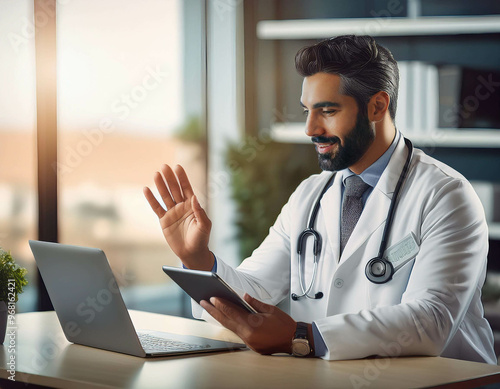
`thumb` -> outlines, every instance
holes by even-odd
[[[194,212],[194,214],[198,222],[200,222],[202,226],[210,226],[211,223],[205,211],[201,206],[196,196],[197,195],[193,195],[191,199],[191,205]]]
[[[251,296],[247,293],[245,293],[244,298],[244,300],[248,303],[256,310],[260,313],[270,313],[276,308],[272,305],[267,304],[256,299]]]

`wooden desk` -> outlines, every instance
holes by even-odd
[[[424,357],[373,359],[346,361],[326,361],[319,359],[299,359],[288,356],[262,356],[249,350],[191,356],[145,359],[72,344],[66,342],[54,311],[17,314],[16,357],[16,381],[61,388],[107,388],[111,387],[130,388],[288,388],[415,388],[439,386],[458,388],[468,388],[500,381],[500,367],[490,365],[436,357]],[[151,329],[204,336],[222,340],[240,341],[231,331],[206,323],[192,320],[136,311],[129,311],[137,329]],[[7,337],[5,344],[0,350],[0,378],[7,378],[8,342]]]

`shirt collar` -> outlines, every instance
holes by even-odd
[[[387,166],[392,155],[398,143],[401,136],[400,132],[396,130],[396,134],[391,145],[382,156],[360,174],[359,176],[362,180],[373,188],[376,186],[382,174]],[[349,177],[356,174],[347,168],[338,172],[341,178],[345,187],[345,180]]]

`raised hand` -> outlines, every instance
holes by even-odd
[[[183,168],[179,165],[175,166],[173,171],[168,165],[162,165],[161,172],[155,172],[154,181],[160,195],[166,205],[166,209],[158,202],[149,188],[144,188],[144,194],[152,209],[158,217],[165,239],[173,251],[181,260],[185,266],[191,269],[206,270],[211,270],[214,264],[214,259],[208,248],[209,239],[211,228],[211,222],[206,213],[202,208],[193,192],[190,182]]]

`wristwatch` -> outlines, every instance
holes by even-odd
[[[298,357],[304,357],[309,356],[312,352],[308,338],[308,327],[307,323],[301,322],[297,322],[297,326],[296,331],[294,337],[292,341],[292,352],[293,356]]]

